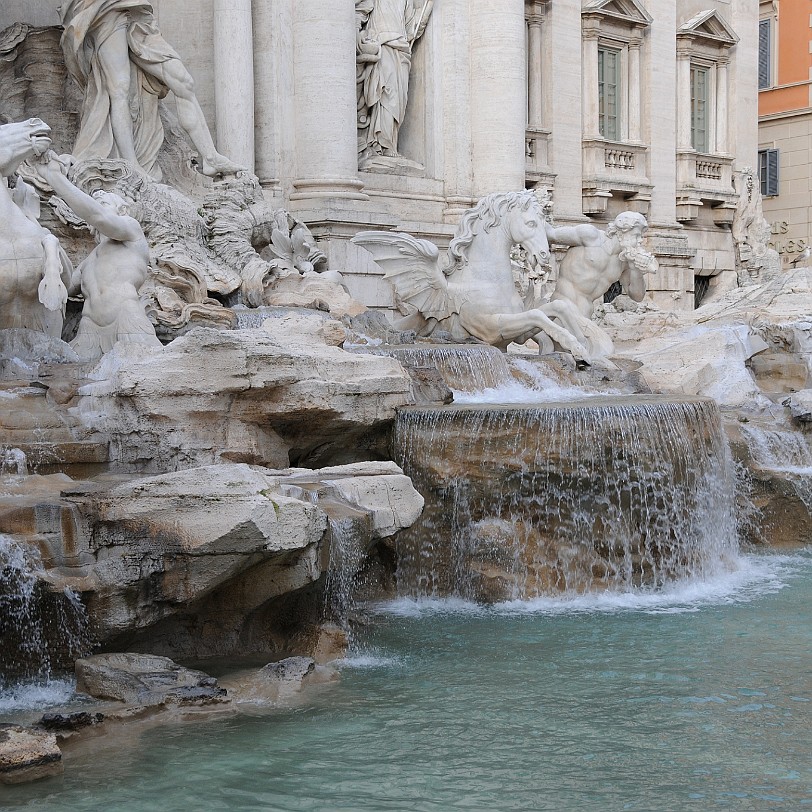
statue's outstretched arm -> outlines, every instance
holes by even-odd
[[[62,164],[53,156],[40,170],[57,195],[62,198],[75,213],[102,234],[113,240],[124,242],[137,240],[143,237],[143,232],[137,221],[130,217],[118,213],[103,205],[70,182],[61,170]]]

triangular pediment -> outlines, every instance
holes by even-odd
[[[646,27],[650,25],[653,19],[639,0],[583,0],[582,13],[595,14],[639,27]]]
[[[712,41],[716,43],[730,46],[736,44],[739,40],[738,36],[724,19],[720,16],[716,10],[707,10],[695,15],[680,26],[678,30],[678,36],[689,36]]]

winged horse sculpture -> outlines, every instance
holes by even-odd
[[[428,337],[436,330],[444,330],[460,341],[473,337],[504,350],[510,342],[522,343],[537,336],[540,344],[549,347],[550,340],[584,363],[592,362],[588,336],[591,324],[567,302],[552,302],[528,310],[515,286],[510,259],[511,248],[518,244],[524,248],[530,263],[546,264],[550,257],[550,248],[545,229],[545,217],[540,200],[533,191],[488,194],[474,208],[464,214],[456,234],[450,244],[446,263],[441,265],[439,249],[432,243],[403,233],[369,231],[358,233],[352,241],[370,252],[393,285],[398,306],[407,316],[397,324],[402,329],[415,329],[420,336]]]

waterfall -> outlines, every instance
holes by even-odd
[[[512,381],[512,376],[505,355],[498,349],[492,346],[475,344],[465,345],[436,345],[415,345],[400,346],[356,347],[352,351],[370,354],[391,356],[399,360],[406,368],[425,367],[435,367],[440,373],[450,389],[473,392],[500,387]]]
[[[776,429],[767,429],[751,425],[742,427],[742,435],[746,439],[754,464],[760,468],[778,473],[792,485],[797,495],[808,511],[812,512],[812,450],[805,435],[795,431]]]
[[[568,403],[549,403],[520,406],[461,406],[402,409],[396,424],[394,443],[396,458],[427,501],[422,519],[399,537],[398,589],[405,596],[453,595],[487,601],[612,589],[656,588],[674,580],[708,576],[737,552],[732,467],[717,405],[709,399],[617,398]]]
[[[20,448],[6,448],[0,447],[0,475],[24,476],[28,476],[28,463],[26,454]]]
[[[350,636],[352,631],[350,622],[351,614],[356,602],[356,594],[359,588],[359,578],[367,556],[368,540],[371,532],[369,516],[360,512],[348,512],[344,515],[337,515],[334,509],[328,512],[330,550],[325,589],[325,601],[326,615]]]
[[[40,577],[42,573],[40,556],[37,550],[29,545],[24,546],[8,536],[0,534],[0,665],[0,688],[11,682],[20,680],[47,682],[59,671],[72,671],[74,660],[88,653],[89,647],[86,612],[76,593],[69,589],[55,591]]]
[[[283,483],[280,489],[286,496],[307,501],[319,506],[326,514],[328,522],[326,567],[324,595],[324,618],[333,622],[351,637],[350,618],[356,602],[356,595],[359,588],[362,570],[366,561],[372,533],[371,518],[367,513],[357,510],[320,488],[317,483],[301,482],[295,483]]]

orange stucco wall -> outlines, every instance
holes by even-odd
[[[778,52],[776,88],[759,92],[759,115],[765,115],[810,107],[810,70],[812,66],[812,55],[810,51],[812,8],[812,0],[780,0],[778,7],[777,35],[774,44]],[[785,87],[795,83],[805,83],[792,87]]]

